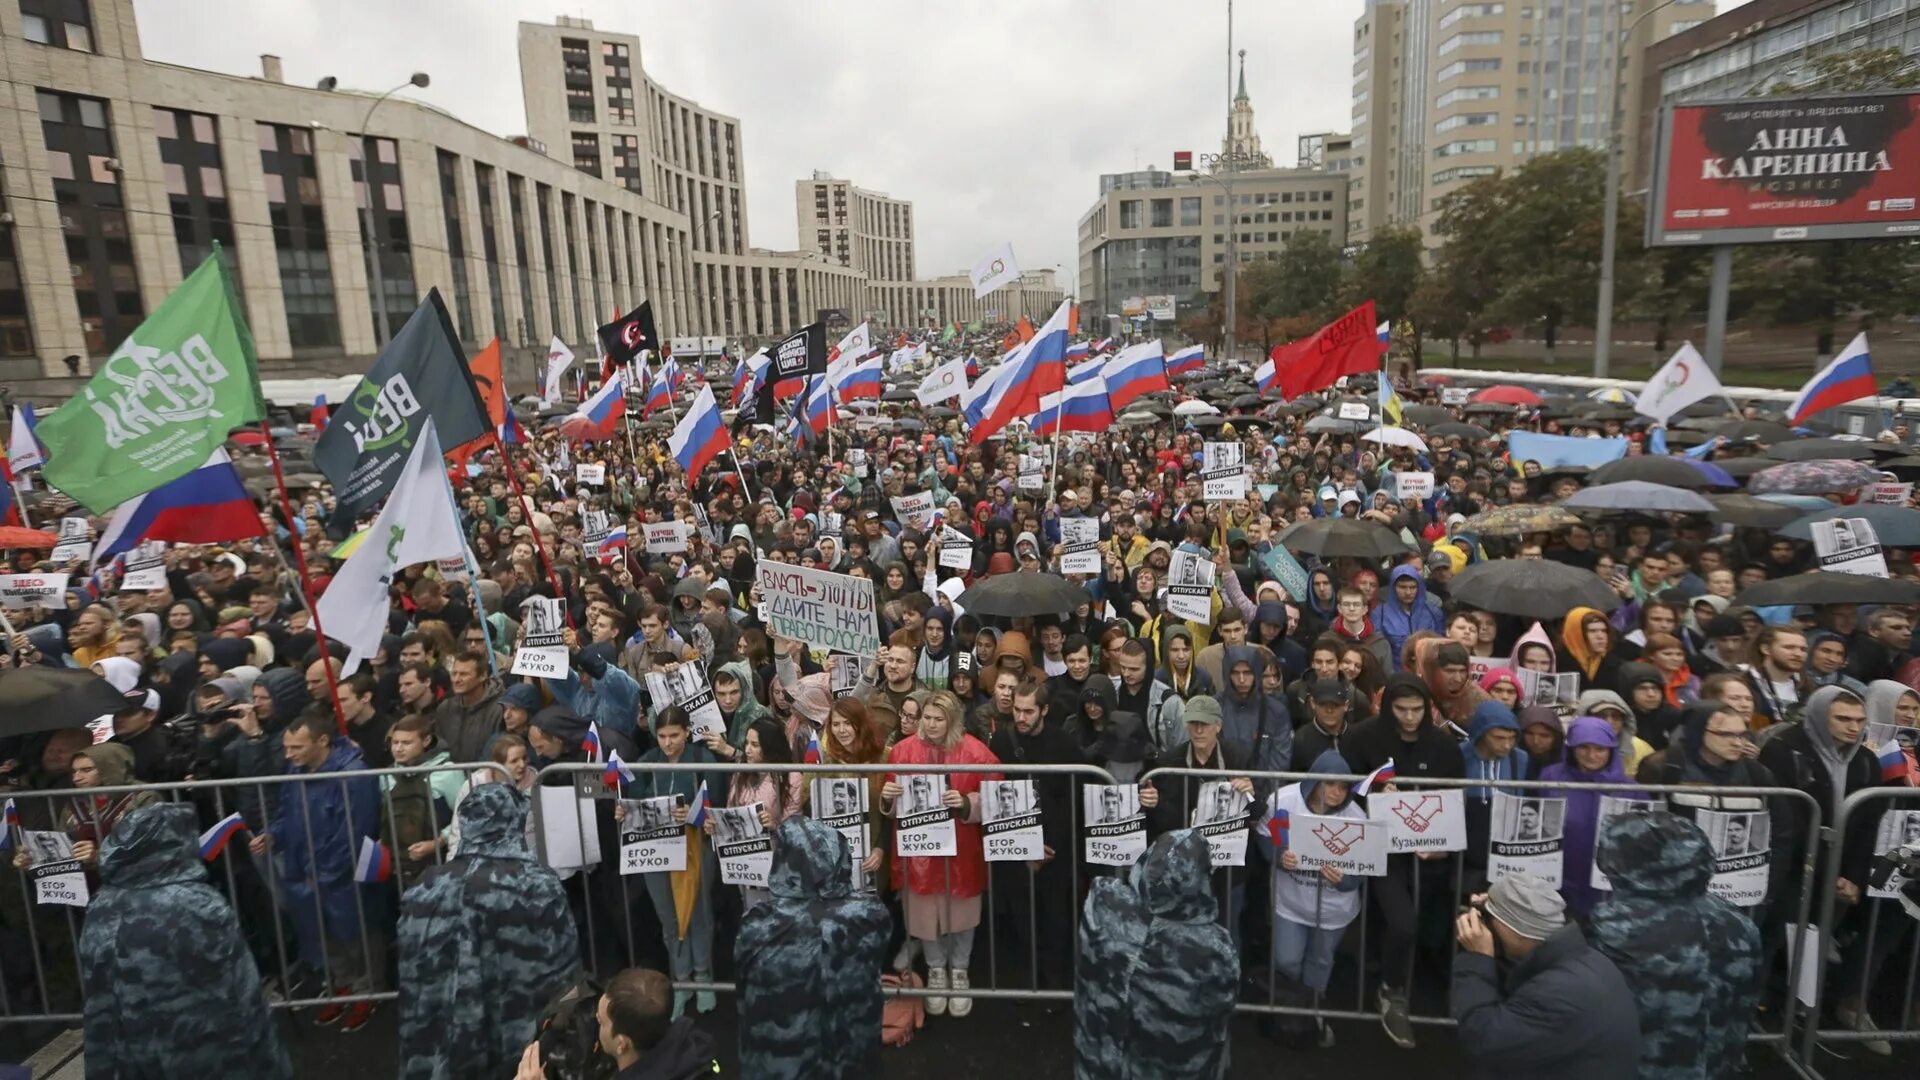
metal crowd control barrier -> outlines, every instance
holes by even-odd
[[[1825,853],[1817,921],[1820,957],[1839,954],[1841,973],[1829,980],[1824,962],[1814,972],[1814,996],[1800,1046],[1799,1066],[1803,1072],[1813,1073],[1815,1047],[1821,1044],[1858,1048],[1865,1042],[1883,1040],[1893,1045],[1920,1041],[1920,929],[1895,898],[1870,895],[1870,880],[1852,882],[1861,890],[1860,901],[1838,916],[1838,882],[1850,872],[1844,864],[1847,834],[1866,815],[1875,830],[1873,849],[1876,856],[1882,853],[1881,837],[1888,837],[1892,849],[1920,839],[1920,787],[1879,786],[1858,790],[1843,801],[1833,830],[1822,834]],[[1906,962],[1905,978],[1892,996],[1898,1000],[1898,1022],[1892,1027],[1861,1031],[1855,1027],[1823,1026],[1842,1006],[1870,1017],[1877,1001],[1884,1006],[1888,993],[1874,994],[1884,978],[1884,966],[1904,947]],[[1906,806],[1881,806],[1898,800]]]
[[[626,762],[636,779],[652,773],[761,774],[776,770],[809,778],[917,774],[991,774],[1016,779],[1032,777],[1038,784],[1055,777],[1070,784],[1068,825],[1074,851],[1056,851],[1054,859],[1067,866],[1068,892],[1062,913],[1058,897],[1049,897],[1043,906],[1037,875],[1021,863],[985,863],[980,922],[974,937],[985,936],[985,957],[975,947],[969,969],[976,975],[984,968],[986,981],[961,991],[898,987],[887,992],[899,995],[1057,1001],[1072,1000],[1071,972],[1087,869],[1079,857],[1080,783],[1117,784],[1109,773],[1092,765],[954,764],[785,764],[772,771],[766,766],[736,762],[709,763]],[[618,887],[602,885],[600,897],[618,902],[621,925],[605,927],[608,911],[595,911],[594,890],[588,887],[582,929],[589,966],[595,968],[604,948],[599,935],[611,933],[624,947],[626,964],[635,964],[633,905],[645,895],[645,888],[631,882],[642,875],[618,873],[618,856],[602,851],[597,873],[613,873]],[[605,790],[600,763],[553,764],[541,770],[535,788],[546,786],[547,777],[569,777],[560,787],[580,792],[589,784],[603,789],[591,793],[597,801],[612,801],[612,792]],[[1066,940],[1046,943],[1066,950],[1066,986],[1040,986],[1041,933],[1062,934]],[[1018,935],[1027,963],[1025,986],[1002,970],[1002,932]],[[542,801],[535,798],[533,812],[541,859],[547,860],[552,839]],[[1025,901],[1025,932],[1017,925],[1002,926],[997,914],[1000,900]],[[674,978],[676,990],[735,992],[737,984],[716,979],[706,981]],[[1065,925],[1040,926],[1041,907],[1066,915]],[[1010,879],[1024,878],[1025,896],[1001,894]],[[584,848],[587,820],[576,814],[575,842]],[[727,792],[708,790],[713,806],[725,805]],[[885,835],[890,861],[894,847],[890,823]],[[953,859],[941,857],[944,872],[951,876]],[[1016,874],[994,873],[996,867],[1014,867]],[[898,953],[888,958],[889,971],[894,968]],[[715,882],[714,889],[738,888]],[[711,905],[715,898],[707,894],[702,901]]]
[[[386,945],[406,885],[389,784],[382,779],[490,770],[511,781],[503,766],[484,762],[119,786],[10,792],[22,820],[14,852],[36,862],[52,861],[53,851],[35,852],[34,831],[103,838],[130,808],[120,798],[153,795],[160,801],[193,803],[202,831],[238,809],[248,825],[209,867],[213,884],[224,891],[271,992],[273,1008],[294,1008],[396,999],[386,967]],[[15,865],[13,892],[0,891],[0,933],[11,937],[7,953],[22,945],[30,960],[31,980],[0,971],[0,1023],[77,1022],[83,1019],[77,950],[86,908],[36,904],[28,870]],[[282,813],[280,789],[293,785],[337,785],[348,826],[340,837],[347,851],[321,850],[314,840],[328,829],[312,796],[292,805],[301,818],[295,840],[303,839],[311,859],[294,874],[276,858],[271,842],[266,853],[253,854],[249,842],[257,835],[270,835]],[[294,923],[309,917],[308,903],[294,899],[287,884],[315,879],[324,863],[333,872],[344,866],[344,893],[353,900],[354,941],[328,934],[321,888],[313,889],[310,913],[320,938],[318,968],[301,960]],[[363,885],[353,879],[362,837],[352,825],[356,781],[378,785],[378,817],[394,868],[389,882]],[[429,797],[426,808],[431,833],[441,841],[431,855],[435,865],[450,857],[447,828],[454,824]],[[344,982],[350,992],[336,996],[328,992]],[[299,987],[315,986],[315,995],[299,996]],[[85,871],[97,868],[98,848]]]
[[[1787,799],[1805,804],[1814,835],[1820,833],[1821,808],[1811,796],[1800,790],[1774,787],[1726,787],[1486,780],[1400,776],[1390,782],[1395,789],[1494,788],[1539,796],[1542,792],[1585,791],[1618,794],[1659,795],[1682,794],[1719,799]],[[1342,931],[1342,947],[1348,934],[1359,935],[1355,948],[1361,967],[1355,982],[1352,1008],[1326,1007],[1316,991],[1313,1006],[1281,1005],[1271,955],[1263,959],[1268,970],[1266,1002],[1242,1000],[1237,1009],[1246,1013],[1302,1017],[1320,1020],[1379,1021],[1380,1010],[1367,1008],[1369,983],[1367,976],[1369,924],[1381,914],[1374,891],[1376,881],[1392,880],[1391,869],[1386,879],[1366,878],[1362,885],[1361,913]],[[1356,784],[1365,777],[1357,775],[1336,776],[1305,773],[1168,768],[1151,769],[1140,781],[1162,783],[1175,779],[1219,781],[1243,777],[1253,780],[1260,795],[1253,809],[1253,828],[1259,828],[1265,796],[1278,786],[1306,781],[1342,780]],[[1409,993],[1409,1018],[1414,1024],[1449,1027],[1456,1023],[1450,1015],[1421,1015],[1414,1010],[1412,993],[1421,951],[1417,935],[1423,903],[1420,893],[1421,873],[1411,874],[1414,941],[1403,983],[1395,985]],[[1812,844],[1800,871],[1799,903],[1789,928],[1807,925],[1816,866]],[[1770,1045],[1791,1064],[1789,1009],[1778,1031],[1749,1030],[1748,1045]],[[1453,890],[1448,915],[1461,910],[1466,852],[1450,852],[1446,857]],[[1458,947],[1448,917],[1448,980]],[[1797,975],[1797,955],[1789,952],[1788,987]],[[1239,870],[1244,878],[1254,861],[1249,843],[1249,867]],[[1389,861],[1413,857],[1410,853],[1389,855]],[[1272,920],[1272,897],[1269,891],[1267,919]],[[1228,866],[1230,897],[1234,869]],[[1321,883],[1315,902],[1325,894]],[[1228,912],[1235,919],[1244,912]]]

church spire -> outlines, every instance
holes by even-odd
[[[1245,62],[1246,50],[1242,49],[1238,51],[1239,63],[1238,87],[1235,100],[1239,102],[1249,101],[1245,80]]]

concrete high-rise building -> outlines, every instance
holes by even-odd
[[[1643,58],[1649,45],[1712,16],[1714,0],[1683,0],[1655,7],[1652,0],[1614,3],[1406,0],[1371,0],[1354,24],[1353,113],[1356,164],[1350,201],[1356,241],[1387,224],[1411,224],[1431,232],[1439,199],[1473,180],[1523,164],[1536,155],[1574,147],[1605,147],[1618,44],[1621,115],[1630,120],[1635,114]]]
[[[796,181],[796,214],[800,250],[817,252],[880,281],[912,281],[915,275],[913,208],[911,201],[868,190],[819,170],[809,180]]]

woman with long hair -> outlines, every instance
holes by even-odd
[[[850,696],[836,699],[831,706],[827,728],[821,739],[821,759],[824,764],[867,765],[886,763],[890,736],[898,731],[894,709],[878,701],[869,703]],[[856,863],[866,882],[884,894],[893,892],[887,868],[891,848],[889,822],[881,808],[883,787],[887,775],[877,772],[826,773],[822,778],[849,778],[861,780],[867,788],[867,855]],[[815,806],[813,816],[821,816],[821,809]]]
[[[783,726],[769,717],[762,716],[748,726],[742,751],[745,764],[762,766],[764,771],[730,773],[725,805],[729,807],[755,806],[762,826],[770,836],[784,819],[801,814],[805,795],[805,776],[782,768],[795,763]],[[744,909],[749,910],[769,896],[767,888],[741,885]],[[710,815],[702,827],[709,836],[714,834],[715,822]]]
[[[1377,715],[1381,693],[1385,684],[1385,676],[1371,650],[1357,643],[1344,642],[1340,658],[1340,673],[1351,685],[1355,692],[1355,704],[1368,716]]]
[[[971,987],[968,973],[975,931],[980,921],[986,875],[978,793],[982,782],[999,779],[999,773],[946,773],[943,805],[955,812],[956,854],[952,856],[909,856],[895,859],[891,875],[894,887],[900,891],[908,933],[920,945],[928,963],[926,1012],[938,1016],[949,1011],[949,1000],[939,992],[949,989],[964,991]],[[887,758],[894,765],[998,764],[998,759],[977,739],[965,732],[962,705],[951,692],[932,692],[922,704],[917,733],[893,746]],[[883,811],[892,814],[904,791],[902,780],[914,774],[904,771],[888,774],[880,792]],[[971,997],[952,998],[951,1014],[961,1018],[971,1013]]]

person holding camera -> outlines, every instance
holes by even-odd
[[[607,983],[596,1004],[597,1034],[595,1049],[612,1059],[616,1070],[610,1080],[691,1080],[719,1074],[712,1037],[695,1027],[691,1018],[674,1016],[672,984],[664,973],[644,968],[630,968],[617,973]],[[605,1075],[604,1071],[580,1062],[573,1067],[549,1069],[541,1040],[526,1045],[513,1080],[572,1080],[576,1077]]]

